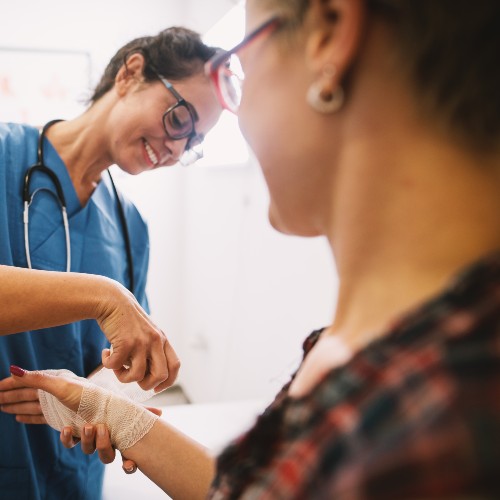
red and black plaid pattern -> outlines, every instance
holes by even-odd
[[[344,366],[333,369],[309,395],[298,400],[287,396],[288,383],[250,430],[227,448],[218,459],[218,471],[209,496],[215,499],[328,499],[351,500],[372,499],[385,500],[424,499],[500,499],[500,254],[495,254],[474,265],[464,272],[438,297],[402,318],[385,336],[358,353]],[[320,332],[313,332],[304,343],[305,357],[319,337]]]

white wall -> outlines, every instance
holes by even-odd
[[[331,321],[337,286],[335,274],[325,240],[321,238],[307,239],[281,235],[271,228],[267,220],[268,192],[257,163],[251,159],[247,165],[179,168],[175,167],[133,177],[122,177],[122,186],[136,202],[149,222],[151,235],[151,265],[149,279],[149,293],[153,316],[169,336],[182,360],[180,383],[192,401],[201,402],[256,398],[270,399],[287,380],[301,358],[301,343],[312,330],[326,325]]]
[[[0,0],[0,47],[79,50],[88,51],[92,57],[93,83],[97,80],[111,56],[125,43],[136,37],[154,34],[169,26],[176,25],[183,25],[202,33],[206,31],[234,4],[234,0],[89,0],[82,1],[71,0]]]
[[[327,324],[331,319],[336,289],[335,277],[324,241],[285,237],[272,230],[267,221],[267,192],[257,164],[251,159],[248,164],[236,166],[212,166],[163,169],[136,177],[117,175],[117,180],[134,200],[148,221],[151,235],[151,261],[148,290],[153,317],[165,331],[181,356],[183,364],[180,381],[193,402],[270,397],[287,378],[298,362],[303,338],[313,329]],[[91,55],[94,84],[108,60],[121,45],[133,37],[154,33],[171,24],[182,24],[205,32],[235,0],[115,0],[75,2],[69,0],[13,1],[0,0],[0,47],[16,47],[83,50]],[[209,43],[218,43],[212,36]]]
[[[287,379],[301,358],[301,344],[306,335],[316,328],[327,325],[331,319],[335,289],[335,280],[325,241],[321,239],[309,240],[284,236],[271,229],[267,219],[268,195],[258,164],[251,162],[246,167],[225,167],[189,172],[186,197],[186,264],[184,314],[184,379],[187,392],[195,401],[204,401],[262,397],[270,398]]]

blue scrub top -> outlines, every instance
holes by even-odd
[[[58,432],[45,425],[28,425],[17,423],[13,416],[0,412],[0,500],[98,500],[102,495],[103,466],[96,455],[85,456],[78,447],[68,451],[60,444]],[[71,238],[71,271],[109,276],[128,287],[128,276],[125,246],[115,197],[106,174],[85,207],[81,206],[66,167],[50,142],[45,140],[45,162],[58,176],[66,198]],[[85,377],[101,363],[101,350],[109,344],[94,319],[57,327],[0,337],[0,378],[9,377],[9,365],[14,364],[31,370],[65,368]],[[0,124],[0,264],[27,268],[24,243],[22,188],[25,172],[32,165],[36,163],[38,130],[29,126],[14,124]],[[29,230],[32,268],[63,271],[66,267],[66,247],[60,207],[56,198],[43,190],[37,194],[30,209]],[[139,302],[147,309],[145,290],[149,251],[147,226],[134,206],[122,198],[131,241],[134,267],[135,294]],[[46,174],[35,173],[32,178],[31,192],[38,187],[54,188]]]

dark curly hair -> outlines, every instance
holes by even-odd
[[[117,51],[108,64],[100,81],[97,85],[89,102],[94,103],[110,90],[114,84],[116,75],[120,68],[125,65],[128,57],[134,53],[141,53],[145,58],[144,78],[147,82],[157,79],[157,73],[168,79],[179,80],[184,79],[199,73],[203,72],[204,63],[214,55],[219,49],[205,45],[202,41],[199,34],[191,30],[180,27],[172,27],[162,31],[154,36],[148,36],[135,39],[128,43]]]

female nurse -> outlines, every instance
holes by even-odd
[[[196,33],[182,28],[170,28],[154,36],[136,39],[121,48],[109,63],[86,112],[72,120],[52,122],[44,128],[39,151],[40,129],[20,124],[0,124],[0,297],[9,310],[0,321],[0,333],[22,332],[0,337],[0,376],[7,377],[11,361],[34,369],[54,367],[67,368],[85,378],[100,366],[102,350],[109,345],[102,331],[113,345],[114,352],[104,351],[103,362],[112,367],[123,382],[139,380],[143,388],[162,387],[172,384],[178,369],[178,360],[161,331],[148,319],[145,289],[149,251],[147,227],[135,207],[116,191],[107,170],[113,163],[131,175],[195,158],[204,136],[218,120],[221,110],[210,82],[202,68],[216,50],[203,44]],[[10,377],[0,382],[0,488],[2,500],[26,498],[32,500],[73,498],[93,500],[101,497],[103,467],[97,458],[61,450],[57,434],[45,425],[22,425],[43,421],[36,392],[13,383]],[[29,225],[23,226],[23,197],[28,171]],[[60,184],[69,223],[69,232],[63,226],[61,200],[56,184]],[[41,162],[51,171],[29,168]],[[119,369],[126,361],[130,369]]]

